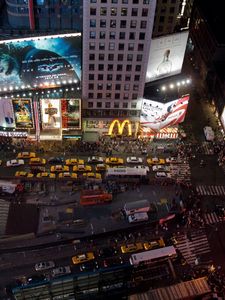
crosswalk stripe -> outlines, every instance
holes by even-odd
[[[199,185],[197,186],[196,187],[196,191],[197,191],[199,195],[203,195],[203,196],[207,195],[211,196],[209,195],[216,196],[221,196],[225,195],[225,186],[223,185]]]

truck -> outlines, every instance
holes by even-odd
[[[101,189],[97,189],[99,190],[83,190],[80,195],[80,204],[84,206],[87,205],[92,205],[99,204],[110,203],[112,200],[112,194],[105,191]]]
[[[141,200],[137,201],[131,202],[125,204],[124,206],[124,210],[127,217],[130,215],[137,213],[143,213],[143,212],[147,213],[150,209],[150,204],[148,200]]]
[[[128,222],[131,223],[136,223],[146,221],[148,221],[148,214],[145,212],[142,212],[138,213],[132,214],[128,216]]]

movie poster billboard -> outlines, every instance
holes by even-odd
[[[65,129],[81,129],[81,100],[79,99],[62,99],[61,102],[62,122],[62,128]]]
[[[61,100],[59,99],[40,99],[41,110],[42,122],[42,128],[45,129],[57,129],[61,128],[61,106],[60,104]]]
[[[75,33],[73,34],[38,37],[13,40],[0,41],[0,86],[21,89],[23,86],[31,88],[41,87],[42,88],[47,88],[50,86],[59,86],[63,84],[74,83],[74,81],[80,81],[81,75],[81,37],[80,33]]]
[[[186,113],[189,100],[189,95],[186,95],[176,100],[166,103],[162,103],[150,100],[143,99],[140,120],[140,124],[145,127],[148,127],[155,131],[158,131],[164,128],[178,124],[183,122]]]
[[[6,128],[15,128],[15,123],[13,110],[12,103],[11,99],[6,99],[2,98],[1,100],[0,98],[0,126]]]
[[[17,99],[12,99],[12,103],[14,112],[15,122],[16,128],[25,129],[33,128],[34,126],[33,114],[32,103],[31,99],[19,98]]]
[[[152,39],[150,49],[146,77],[146,82],[149,82],[180,73],[181,71],[184,57],[187,43],[188,35],[188,30],[183,32],[169,35]]]

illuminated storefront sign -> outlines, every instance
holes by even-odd
[[[42,124],[42,128],[45,129],[57,129],[61,128],[61,103],[60,99],[40,99],[41,108]]]
[[[27,138],[28,135],[27,132],[16,132],[16,131],[14,132],[0,131],[0,136],[6,137],[21,138]]]
[[[113,120],[109,127],[108,134],[108,135],[112,135],[113,133],[113,131],[116,127],[118,130],[118,134],[121,135],[124,133],[125,126],[127,125],[128,133],[129,136],[132,135],[132,126],[130,121],[128,120],[121,121],[117,120]]]
[[[62,99],[61,102],[62,122],[62,128],[65,129],[81,129],[81,100],[79,99]]]
[[[33,128],[34,126],[33,117],[32,104],[31,99],[19,98],[21,99],[12,99],[12,103],[14,112],[16,128],[26,129]]]
[[[0,126],[6,128],[15,128],[15,123],[13,111],[12,103],[11,99],[0,99]]]
[[[189,100],[189,94],[178,99],[164,104],[164,103],[154,101],[145,99],[143,99],[140,119],[140,123],[142,126],[151,128],[153,130],[158,131],[163,128],[175,125],[180,123],[184,120]]]
[[[0,91],[11,90],[15,89],[18,90],[26,88],[46,88],[56,86],[60,86],[63,84],[69,84],[80,81],[81,75],[81,33],[73,33],[75,34],[64,35],[37,37],[13,40],[8,40],[0,41],[0,70],[1,74],[0,81]]]

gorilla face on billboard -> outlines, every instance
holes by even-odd
[[[60,85],[63,81],[67,83],[79,82],[80,78],[81,60],[81,40],[80,36],[73,36],[69,37],[64,37],[46,38],[30,40],[23,40],[15,42],[6,42],[0,44],[0,86],[17,86],[28,85],[32,87],[43,85],[47,83],[55,85],[55,86]]]

